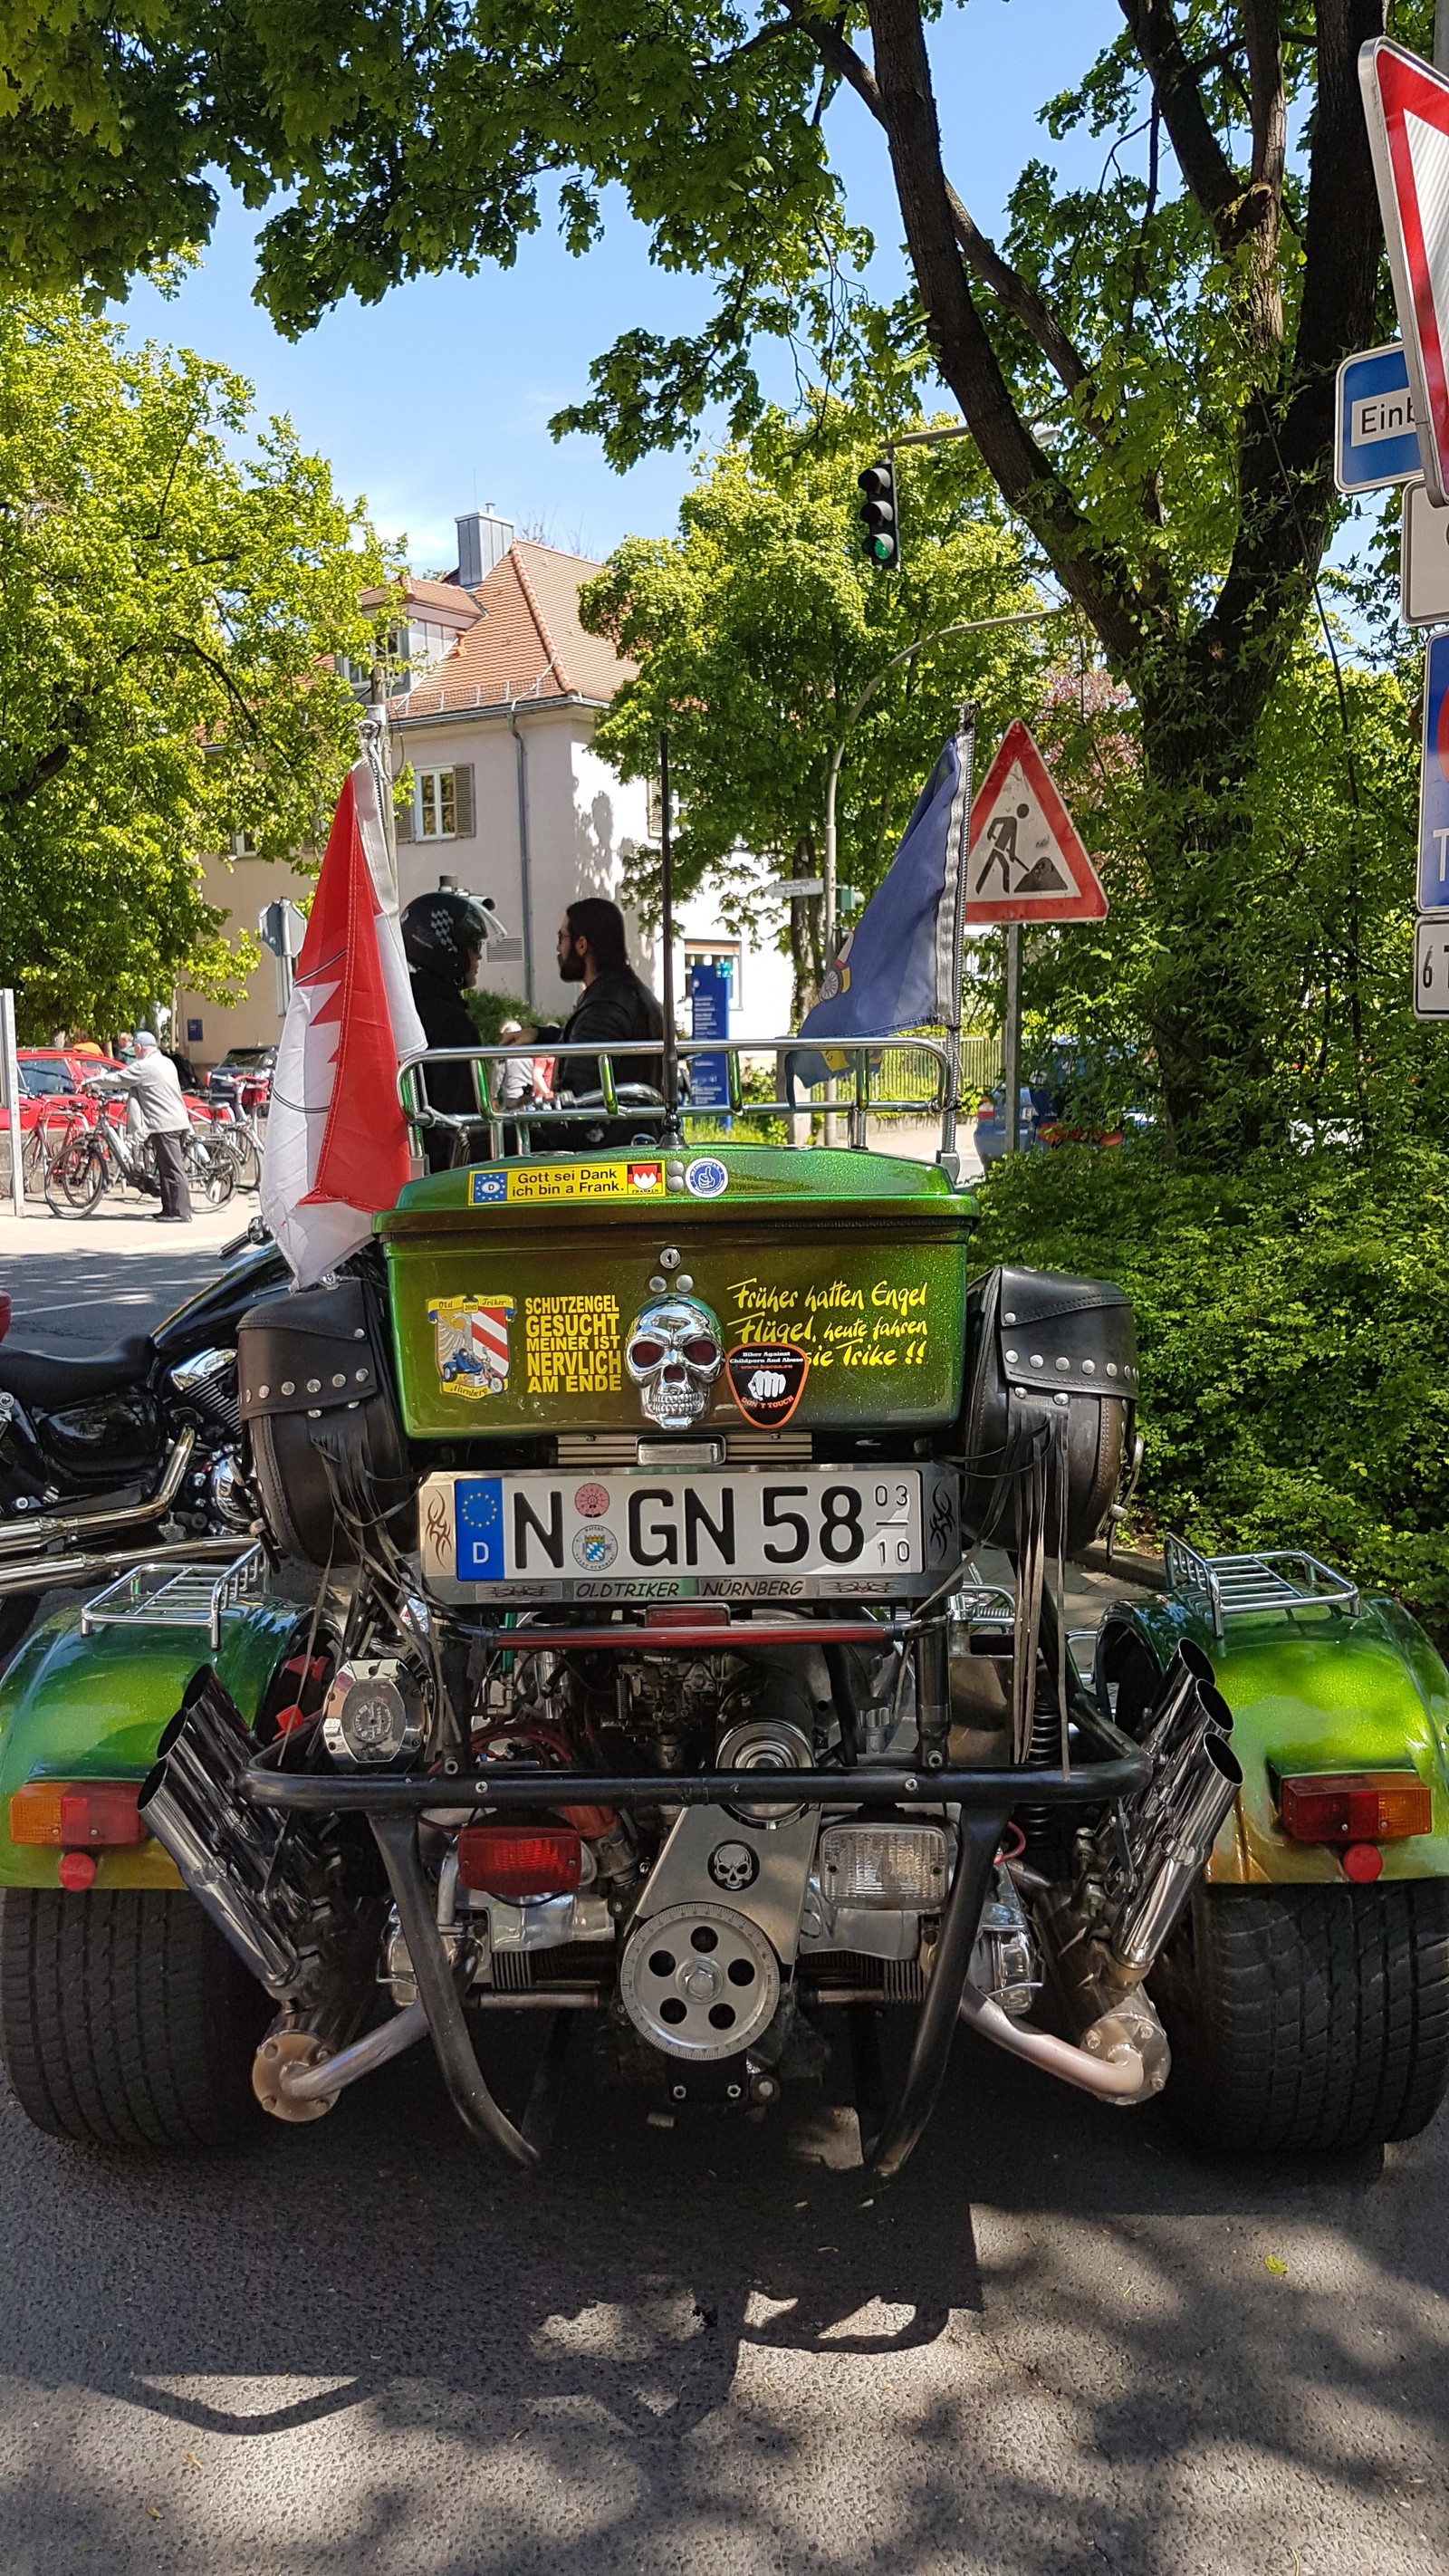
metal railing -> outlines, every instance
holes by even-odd
[[[938,1118],[943,1152],[953,1143],[956,1110],[951,1049],[944,1041],[890,1035],[821,1041],[796,1037],[678,1041],[680,1064],[723,1059],[726,1097],[716,1102],[681,1101],[674,1110],[652,1085],[621,1080],[616,1068],[629,1062],[660,1064],[660,1040],[527,1044],[427,1049],[404,1056],[399,1069],[399,1099],[413,1129],[450,1131],[460,1139],[488,1130],[487,1160],[509,1159],[502,1130],[514,1130],[512,1154],[525,1157],[550,1148],[550,1130],[560,1135],[555,1151],[580,1151],[579,1128],[591,1121],[624,1119],[643,1134],[674,1126],[717,1125],[719,1121],[773,1117],[790,1121],[789,1143],[809,1143],[812,1116],[823,1112],[792,1062],[830,1057],[836,1109],[848,1108],[850,1147],[867,1151],[870,1117]],[[598,1064],[598,1089],[503,1104],[488,1071],[548,1055]],[[440,1111],[423,1097],[423,1068],[464,1063],[483,1068],[476,1114]],[[920,1056],[933,1071],[928,1091],[910,1096],[877,1096],[870,1087],[889,1057],[902,1088],[906,1077],[895,1069],[905,1055]],[[744,1059],[775,1058],[776,1090],[770,1097],[746,1095]],[[794,1125],[803,1119],[807,1133],[797,1139]]]

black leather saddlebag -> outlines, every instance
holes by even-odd
[[[394,1400],[380,1296],[361,1278],[352,1277],[253,1307],[238,1327],[238,1394],[254,1473],[269,1528],[282,1551],[322,1566],[353,1564],[368,1530],[383,1525],[397,1548],[414,1544],[415,1486]]]
[[[1127,1296],[1111,1283],[1005,1267],[983,1274],[968,1291],[964,1527],[970,1538],[1014,1548],[1021,1545],[1033,1477],[1038,1482],[1034,1516],[1050,1552],[1075,1553],[1099,1532],[1117,1493],[1125,1459],[1132,1455],[1139,1376],[1134,1317]]]

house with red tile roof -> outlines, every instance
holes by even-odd
[[[593,749],[595,724],[635,668],[579,622],[578,592],[601,566],[589,559],[524,538],[490,509],[458,517],[458,567],[446,581],[406,576],[389,591],[368,594],[364,603],[385,625],[394,772],[411,771],[411,798],[398,812],[398,875],[401,904],[447,880],[492,901],[501,925],[479,977],[480,985],[529,1003],[538,1019],[562,1019],[579,997],[556,977],[556,933],[566,904],[587,894],[617,898],[626,863],[650,831],[650,791],[643,781],[624,781]],[[201,1067],[212,1065],[232,1046],[275,1044],[284,996],[272,959],[265,956],[244,997],[229,1010],[185,992],[177,996],[177,1040]],[[312,873],[254,861],[242,848],[206,862],[206,897],[253,931],[261,908],[281,896],[310,897]],[[695,962],[722,965],[735,997],[734,1026],[741,1027],[742,942],[709,927],[718,909],[707,896],[683,910],[675,983],[683,1005],[688,971]],[[787,1024],[789,973],[772,951],[748,964],[752,990],[743,994],[743,1018],[761,1034]],[[641,973],[658,987],[653,938],[630,918],[630,952]],[[371,669],[348,671],[361,699],[371,694]]]

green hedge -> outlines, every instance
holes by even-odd
[[[1299,1545],[1412,1602],[1441,1630],[1449,1623],[1449,1155],[1421,1149],[1369,1170],[1322,1153],[1225,1178],[1164,1168],[1150,1147],[1096,1153],[1078,1148],[1024,1155],[999,1163],[981,1189],[977,1250],[985,1262],[1012,1261],[1113,1279],[1133,1297],[1142,1349],[1145,1467],[1133,1518],[1151,1533],[1173,1528],[1207,1550]]]

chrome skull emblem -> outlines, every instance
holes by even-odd
[[[625,1349],[626,1367],[639,1390],[642,1409],[649,1420],[664,1430],[685,1430],[703,1413],[709,1389],[720,1372],[723,1354],[719,1323],[707,1307],[676,1294],[646,1304],[631,1327]]]

